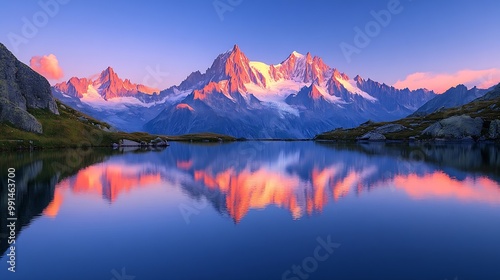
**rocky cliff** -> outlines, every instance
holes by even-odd
[[[28,109],[45,109],[55,114],[59,114],[55,100],[52,95],[50,85],[46,79],[34,71],[28,66],[18,60],[4,45],[0,43],[0,122],[8,123],[18,128],[31,132],[42,133],[42,125],[35,117],[28,112]]]

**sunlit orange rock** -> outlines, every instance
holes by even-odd
[[[190,111],[194,111],[194,109],[190,106],[189,105],[184,103],[181,103],[177,105],[176,108],[177,109],[181,110],[182,109],[186,109]]]

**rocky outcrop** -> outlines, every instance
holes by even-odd
[[[114,143],[112,148],[125,147],[137,148],[141,147],[142,148],[155,147],[157,148],[169,146],[169,145],[167,141],[159,137],[155,138],[157,139],[150,140],[150,142],[142,141],[138,142],[127,139],[123,139],[119,141],[119,144]]]
[[[41,133],[42,127],[35,117],[28,113],[27,109],[45,109],[55,114],[59,114],[55,100],[52,95],[50,85],[46,79],[18,60],[4,45],[0,43],[0,122],[6,122],[16,127],[27,131]]]
[[[167,141],[159,137],[158,137],[155,139],[150,141],[150,145],[157,147],[164,147],[169,145]]]
[[[41,123],[32,115],[25,110],[23,110],[17,106],[13,106],[10,101],[0,96],[0,121],[5,122],[26,131],[30,132],[41,133],[43,132]]]
[[[479,117],[475,118],[465,115],[459,116],[453,116],[439,121],[431,125],[422,132],[422,134],[437,138],[456,139],[462,139],[468,136],[475,137],[480,137],[483,124],[483,120]]]
[[[375,132],[371,131],[373,132],[369,132],[358,138],[358,140],[373,141],[382,141],[386,140],[386,137],[380,133]]]
[[[138,142],[132,141],[133,140],[123,139],[120,142],[120,146],[131,147],[137,147],[142,145]]]
[[[398,124],[386,124],[370,131],[357,138],[357,140],[366,141],[385,141],[386,139],[385,135],[383,134],[389,133],[393,133],[402,131],[408,129],[408,128],[402,125]],[[360,126],[368,126],[372,124],[374,124],[370,122],[367,122],[364,124]]]
[[[408,128],[404,126],[399,124],[388,124],[381,126],[374,130],[374,132],[382,134],[399,132],[407,129]]]
[[[489,135],[488,135],[490,139],[500,139],[500,120],[498,119],[491,121],[489,128]]]

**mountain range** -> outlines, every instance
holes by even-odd
[[[413,113],[411,116],[424,116],[432,113],[439,110],[446,109],[463,105],[468,103],[486,94],[488,91],[493,90],[494,87],[487,89],[481,89],[474,87],[468,90],[465,85],[461,84],[447,90],[447,91],[441,94],[430,100]]]
[[[158,89],[153,88],[140,84],[134,84],[128,79],[123,80],[116,74],[113,68],[108,67],[94,78],[81,78],[73,77],[66,82],[60,83],[52,87],[52,94],[64,103],[82,112],[101,120],[109,123],[115,127],[127,132],[142,131],[144,123],[159,114],[162,108],[158,106],[153,106],[157,103],[164,104],[163,96]]]
[[[337,69],[327,65],[321,58],[308,53],[304,55],[294,51],[282,63],[272,65],[250,60],[236,44],[232,49],[219,55],[205,72],[194,71],[180,84],[161,91],[121,79],[110,66],[94,79],[72,77],[69,81],[55,85],[52,89],[54,96],[69,105],[100,120],[107,122],[123,131],[143,131],[151,133],[173,135],[202,132],[212,132],[247,138],[311,138],[322,132],[341,127],[354,127],[368,120],[377,121],[391,121],[405,117],[415,112],[423,105],[440,96],[426,89],[410,90],[397,88],[358,76],[351,78]]]
[[[165,141],[158,136],[145,133],[136,133],[132,134],[115,131],[110,125],[63,104],[55,98],[51,92],[54,91],[47,79],[17,59],[4,45],[0,43],[0,152],[12,150],[30,150],[46,148],[80,147],[99,146],[105,147],[118,146],[120,142],[126,145],[139,145],[142,141],[142,146],[147,146],[152,149],[156,149],[160,140],[164,146]],[[116,100],[116,95],[123,94],[138,96],[149,94],[153,98],[158,95],[154,90],[126,81],[122,83],[116,78],[111,69],[107,69],[103,75],[91,82],[83,80],[78,83],[74,78],[67,84],[68,94],[73,94],[73,99],[70,95],[64,94],[66,98],[73,100],[80,100],[78,90],[83,88],[94,89],[110,100]],[[202,135],[191,135],[187,137],[175,137],[180,141],[231,141],[235,139],[216,134],[204,134]],[[86,94],[82,94],[80,98],[85,99]],[[67,167],[60,165],[57,170]]]

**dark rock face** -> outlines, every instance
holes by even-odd
[[[0,96],[0,122],[6,122],[17,127],[30,132],[42,133],[42,126],[40,122],[32,115],[26,111],[14,105],[6,99]]]
[[[499,139],[500,137],[500,119],[496,119],[496,120],[491,121],[489,129],[489,138],[492,139]]]
[[[421,134],[428,135],[435,137],[442,137],[454,139],[461,139],[468,136],[475,137],[479,137],[483,126],[483,120],[480,118],[472,118],[466,115],[460,116],[454,116],[444,119],[433,124],[424,130]]]
[[[386,137],[380,133],[371,131],[373,132],[369,132],[358,138],[358,140],[379,141],[387,140],[386,139]]]
[[[46,79],[18,60],[4,45],[0,43],[0,122],[7,122],[21,129],[32,132],[42,133],[42,126],[32,115],[27,112],[27,109],[45,109],[55,114],[59,114],[55,100],[52,95],[50,85]]]

